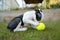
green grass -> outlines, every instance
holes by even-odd
[[[5,27],[7,27],[7,23],[0,23],[0,40],[60,40],[60,22],[45,22],[46,28],[46,30],[42,31],[38,31],[34,29],[30,28],[26,31],[22,32],[17,32],[13,33],[15,32],[11,32]]]

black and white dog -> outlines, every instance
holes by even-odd
[[[10,31],[12,31],[16,28],[19,23],[20,22],[21,22],[21,26],[25,25],[24,24],[22,18],[23,18],[23,14],[21,15],[16,17],[12,19],[9,23],[7,27]],[[41,10],[34,10],[39,14],[36,14],[36,17],[37,21],[40,21],[42,17],[41,11],[42,12]]]

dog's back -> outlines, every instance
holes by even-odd
[[[12,19],[9,23],[7,27],[9,29],[12,31],[16,28],[20,21],[21,23],[23,16],[24,15],[19,15],[21,16],[18,16]]]

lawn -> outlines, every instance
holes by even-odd
[[[22,32],[10,32],[7,28],[7,23],[5,23],[1,22],[0,25],[0,40],[60,40],[60,22],[44,22],[46,26],[46,30],[42,31],[38,31],[34,29],[30,28],[26,31]]]

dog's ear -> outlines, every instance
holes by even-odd
[[[40,13],[40,10],[39,9],[35,9],[36,13]]]
[[[36,13],[41,13],[43,11],[40,9],[35,9]]]
[[[42,12],[41,8],[39,11]]]

